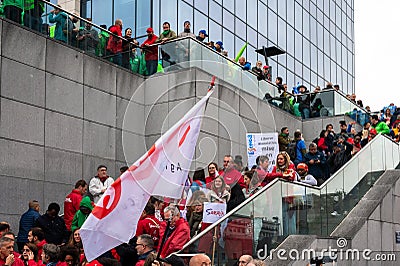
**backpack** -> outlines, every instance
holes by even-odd
[[[289,143],[288,147],[286,151],[290,157],[291,161],[294,161],[296,159],[297,155],[297,141],[292,141],[294,142]]]
[[[70,18],[67,18],[65,21],[63,27],[62,25],[62,30],[65,35],[69,35],[71,34],[74,27],[73,23]]]

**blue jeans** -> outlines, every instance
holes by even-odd
[[[158,60],[148,60],[146,61],[147,75],[152,75],[156,73],[157,71],[158,64]]]
[[[308,108],[304,108],[301,112],[303,120],[304,119],[310,118],[310,109]]]

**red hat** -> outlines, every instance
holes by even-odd
[[[369,130],[369,133],[372,134],[377,135],[377,133],[376,129],[373,128]]]
[[[270,67],[266,65],[262,68],[267,69]]]
[[[148,33],[152,33],[155,31],[150,27],[148,28],[147,28],[146,32]]]
[[[306,171],[307,172],[308,172],[308,168],[307,164],[303,163],[299,163],[297,166],[297,169],[302,169]]]

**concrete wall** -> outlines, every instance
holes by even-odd
[[[120,167],[134,162],[151,146],[158,137],[182,117],[200,98],[206,94],[211,75],[195,68],[158,75],[146,79],[83,53],[63,44],[51,40],[6,21],[0,20],[1,75],[0,92],[0,184],[4,189],[0,196],[1,203],[0,220],[9,221],[16,232],[20,214],[26,210],[28,201],[32,199],[40,200],[43,212],[49,203],[55,201],[62,205],[65,195],[72,189],[75,182],[82,178],[88,181],[95,175],[98,164],[107,164],[109,174],[114,177],[118,175]],[[306,139],[311,141],[331,118],[312,120],[304,128],[301,120],[243,91],[217,79],[215,91],[208,104],[191,170],[205,166],[212,160],[221,165],[224,154],[243,155],[243,163],[247,164],[245,138],[246,132],[276,132],[287,125],[292,133],[297,129],[304,131]]]

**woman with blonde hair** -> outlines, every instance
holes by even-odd
[[[281,177],[287,180],[292,181],[296,180],[296,176],[295,165],[290,161],[290,157],[288,153],[284,151],[278,153],[276,163],[272,171],[272,173],[278,173],[277,177]],[[279,175],[282,174],[282,176]]]
[[[222,203],[226,203],[229,201],[230,197],[230,193],[226,184],[223,178],[224,177],[219,176],[215,178],[211,184],[211,189],[209,193],[207,194],[207,198],[209,202]]]

